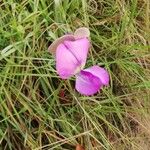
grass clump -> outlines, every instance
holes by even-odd
[[[73,0],[45,1],[39,0],[29,1],[25,0],[21,1],[13,0],[9,1],[3,0],[0,4],[0,47],[1,51],[0,58],[0,149],[7,150],[31,150],[51,149],[62,150],[74,150],[78,143],[84,146],[88,150],[114,149],[115,150],[125,149],[136,150],[149,149],[149,118],[150,80],[149,76],[150,62],[150,57],[149,53],[150,47],[150,2],[147,0],[129,0],[125,1],[117,0],[108,0],[104,1],[100,0]],[[87,63],[87,66],[94,64],[105,66],[110,74],[111,81],[109,88],[103,88],[98,94],[89,97],[83,96],[76,92],[74,88],[74,79],[64,81],[60,79],[56,73],[54,59],[47,51],[49,45],[58,37],[72,31],[81,26],[89,27],[91,34],[91,41],[92,45]]]

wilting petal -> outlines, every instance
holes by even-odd
[[[88,51],[90,44],[89,40],[86,38],[81,38],[83,39],[78,39],[74,41],[64,41],[65,46],[69,49],[71,53],[75,56],[79,63],[80,62],[81,64],[81,68],[83,68],[86,62],[87,56]]]
[[[48,49],[50,53],[53,53],[51,54],[55,55],[57,47],[58,47],[58,45],[62,43],[66,40],[71,40],[69,41],[74,40],[75,40],[74,35],[68,34],[69,35],[65,35],[57,39],[50,45]]]
[[[66,79],[70,77],[75,74],[75,72],[80,65],[79,63],[75,57],[67,48],[64,44],[59,44],[58,48],[57,46],[56,55],[56,68],[57,72],[62,79]]]
[[[108,85],[109,83],[109,75],[107,71],[103,68],[96,65],[94,66],[93,66],[84,70],[85,71],[92,73],[94,76],[98,77],[103,85]]]
[[[73,33],[65,35],[61,37],[56,39],[49,47],[48,49],[50,53],[53,53],[51,54],[55,55],[57,47],[57,46],[67,40],[70,41],[74,41],[78,39],[85,38],[89,38],[90,34],[90,33],[89,29],[85,27],[80,27],[82,28],[78,28],[74,33],[73,35]]]
[[[77,76],[76,74],[77,79],[76,77],[76,82],[75,87],[78,92],[85,95],[92,95],[96,93],[100,88],[102,85],[101,81],[100,81],[99,77],[96,76],[89,72],[85,71],[81,71]]]
[[[85,27],[80,27],[82,28],[78,28],[74,33],[74,34],[75,39],[86,38],[84,37],[88,38],[90,36],[90,32],[89,29]]]

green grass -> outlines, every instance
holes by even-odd
[[[150,104],[150,4],[149,0],[72,0],[59,0],[61,3],[56,3],[51,0],[2,0],[0,3],[0,102],[0,150],[75,150],[75,146],[79,144],[83,145],[86,150],[148,150],[150,145],[149,140],[150,131],[149,120],[150,116],[149,112]],[[109,71],[111,80],[109,87],[103,88],[100,92],[95,95],[90,97],[81,95],[74,89],[74,78],[65,81],[60,79],[55,70],[55,61],[52,55],[48,51],[48,47],[56,38],[83,26],[89,27],[91,34],[91,47],[87,62],[86,67],[97,64],[104,67]]]

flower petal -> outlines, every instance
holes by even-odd
[[[89,72],[85,71],[81,71],[78,75],[75,76],[77,77],[76,80],[75,87],[78,92],[85,95],[92,95],[96,93],[100,88],[102,85],[100,79],[96,76]]]
[[[57,47],[58,47],[58,45],[62,43],[66,40],[75,40],[74,36],[70,34],[71,35],[67,34],[69,35],[65,35],[57,39],[50,45],[48,49],[51,54],[55,55]]]
[[[70,77],[75,74],[76,70],[80,65],[76,58],[74,56],[67,48],[64,44],[59,44],[58,48],[57,46],[56,55],[56,68],[57,72],[62,79],[66,79]]]
[[[89,46],[90,48],[90,43],[88,39],[86,38],[81,38],[83,39],[78,39],[74,41],[64,41],[64,43],[76,58],[81,64],[83,66],[80,68],[83,68],[86,62],[88,52]]]
[[[104,85],[108,85],[109,83],[109,73],[103,68],[96,65],[94,66],[93,66],[89,68],[88,68],[84,70],[93,74],[93,75],[98,77],[100,79],[102,84]]]
[[[90,35],[90,32],[88,28],[84,27],[80,27],[82,28],[78,28],[74,33],[75,40],[76,39],[78,39],[87,37],[87,39]]]

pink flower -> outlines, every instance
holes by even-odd
[[[85,95],[92,95],[96,93],[103,85],[108,85],[109,83],[109,75],[107,71],[103,68],[96,65],[89,68],[83,70],[84,67],[86,62],[88,51],[90,47],[90,42],[88,38],[90,34],[89,30],[86,28],[80,28],[76,30],[74,34],[68,35],[63,36],[54,41],[49,48],[50,52],[54,54],[56,59],[56,68],[57,72],[62,79],[67,79],[74,75],[76,76],[76,78],[75,87],[78,92]]]

